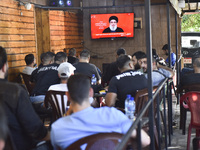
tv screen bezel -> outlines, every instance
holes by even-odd
[[[135,36],[135,28],[134,30],[135,26],[134,28],[135,13],[133,12],[125,12],[121,13],[123,12],[120,12],[116,13],[90,13],[90,39],[93,40],[104,40],[111,39],[109,40],[120,39],[127,39],[125,38],[129,39],[133,39]],[[133,37],[115,37],[109,38],[111,37],[105,38],[97,38],[93,39],[92,37],[91,22],[91,15],[96,15],[103,14],[107,15],[105,14],[114,14],[112,15],[117,14],[128,14],[129,13],[133,13]]]

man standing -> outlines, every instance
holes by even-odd
[[[29,54],[25,56],[25,58],[26,66],[22,72],[25,74],[30,75],[31,75],[31,73],[35,70],[34,66],[36,63],[36,61],[33,54]]]
[[[134,71],[134,68],[132,60],[128,55],[122,55],[124,56],[120,56],[117,60],[117,64],[121,74],[115,76],[111,79],[108,90],[108,93],[107,93],[105,98],[107,106],[113,106],[117,107],[124,108],[124,104],[127,94],[131,94],[134,97],[137,90],[141,90],[142,89],[147,88],[147,80],[144,75],[140,72],[136,71]]]
[[[6,52],[4,48],[0,47],[0,100],[3,104],[3,107],[5,111],[7,117],[9,129],[13,140],[17,150],[27,150],[32,148],[35,143],[35,140],[49,140],[49,134],[47,130],[43,125],[43,124],[35,112],[30,102],[28,94],[26,90],[21,86],[15,83],[11,83],[6,80],[8,75],[8,69],[7,56]]]
[[[90,59],[90,52],[87,50],[82,50],[80,54],[79,62],[75,64],[74,65],[75,69],[76,67],[75,74],[78,73],[83,74],[91,78],[93,74],[94,74],[97,79],[98,84],[99,83],[101,82],[99,72],[98,74],[97,67],[93,64],[91,64],[89,63]]]
[[[62,149],[66,149],[69,145],[78,140],[84,137],[99,133],[107,133],[116,132],[125,134],[131,126],[132,122],[120,111],[114,108],[104,107],[99,108],[95,108],[91,107],[89,99],[93,94],[93,91],[90,85],[90,81],[88,77],[84,75],[78,74],[70,77],[67,84],[69,92],[67,94],[71,102],[70,107],[72,114],[68,116],[59,119],[54,123],[52,124],[51,139],[52,144],[55,149],[59,147]],[[149,136],[141,129],[141,140],[142,146],[147,146],[150,142]],[[132,137],[134,138],[136,137],[136,133],[135,129],[132,133]]]
[[[117,26],[118,21],[118,17],[114,16],[111,16],[109,19],[109,24],[110,24],[108,28],[104,29],[103,33],[120,32],[124,32],[122,28],[118,27]]]

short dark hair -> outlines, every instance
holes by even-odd
[[[68,56],[75,56],[76,54],[76,49],[74,48],[70,48],[69,51]]]
[[[87,75],[80,74],[77,74],[70,76],[68,80],[67,85],[70,96],[73,99],[71,100],[81,105],[85,99],[89,98],[89,92],[91,85],[90,86],[90,81],[89,77],[85,76]]]
[[[64,52],[57,52],[55,56],[55,61],[59,61],[61,64],[64,60],[65,62],[67,58],[67,54]]]
[[[131,60],[131,58],[127,55],[121,55],[121,56],[117,58],[117,66],[120,70],[121,69],[127,65]]]
[[[145,53],[141,51],[139,51],[135,52],[132,56],[132,57],[135,56],[137,60],[144,58],[146,58],[147,57]]]
[[[162,48],[162,50],[168,50],[168,44],[165,44]]]
[[[42,63],[46,63],[52,61],[54,57],[51,53],[47,52],[43,54],[42,55]]]
[[[0,69],[2,69],[2,68],[7,61],[7,55],[6,50],[2,47],[0,45]]]
[[[109,22],[112,20],[116,20],[117,24],[118,22],[118,17],[114,16],[112,16],[109,18]]]
[[[82,58],[86,58],[90,57],[90,51],[85,49],[81,51],[80,54],[81,59]]]
[[[33,63],[34,61],[34,55],[33,54],[29,54],[25,56],[25,59],[26,65],[29,65]]]
[[[123,54],[125,55],[126,54],[126,50],[123,48],[119,48],[117,51],[117,55],[119,56]]]

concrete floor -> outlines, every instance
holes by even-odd
[[[173,128],[173,133],[172,137],[171,146],[167,148],[170,150],[186,150],[187,146],[187,138],[188,128],[190,121],[191,116],[190,112],[187,112],[186,130],[186,134],[184,135],[182,134],[182,130],[179,129],[180,113],[180,106],[175,104],[177,103],[174,100],[173,107],[174,105],[175,115],[175,119],[177,123],[178,124],[174,127]],[[193,150],[192,143],[193,137],[194,139],[196,132],[195,134],[195,130],[192,130],[192,133],[190,143],[190,150]]]

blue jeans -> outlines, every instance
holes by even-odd
[[[39,95],[37,96],[30,96],[30,99],[32,103],[43,103],[45,98],[45,95]]]

